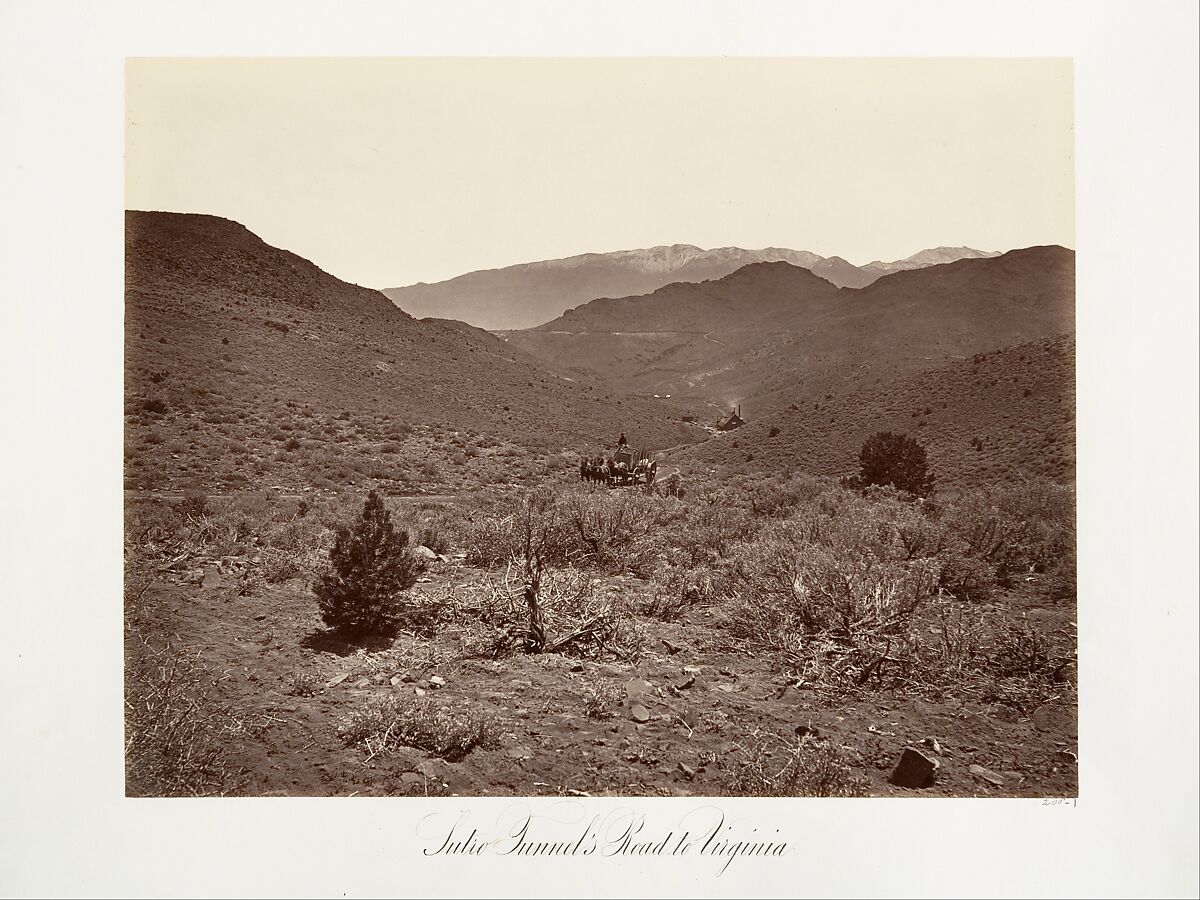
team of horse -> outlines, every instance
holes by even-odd
[[[657,473],[657,461],[642,458],[631,464],[626,462],[600,456],[583,458],[580,465],[580,481],[606,484],[612,486],[635,484],[653,484]]]

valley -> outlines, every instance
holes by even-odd
[[[877,274],[784,250],[767,260],[678,246],[622,264],[653,279],[606,280],[604,253],[579,263],[578,296],[548,291],[538,327],[489,330],[485,315],[459,322],[447,302],[418,319],[379,292],[345,283],[227,219],[130,211],[126,220],[125,572],[126,792],[133,796],[724,796],[1072,796],[1076,791],[1073,253],[1043,246],[994,255],[953,248]],[[854,482],[864,441],[881,430],[909,435],[922,447],[935,487],[924,496]],[[611,454],[620,432],[661,465],[654,484],[620,488],[580,481],[580,457]],[[329,624],[317,601],[318,584],[341,584],[391,623],[362,634]],[[712,425],[740,405],[748,424],[721,434]],[[513,296],[540,291],[537,268],[524,284],[510,271]],[[589,297],[601,280],[646,293]],[[398,566],[412,581],[386,580]]]

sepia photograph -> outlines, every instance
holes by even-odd
[[[1063,59],[131,59],[126,63],[125,364],[125,784],[129,796],[423,796],[1076,797],[1075,319],[1072,62]]]
[[[0,676],[7,702],[0,785],[0,897],[1200,897],[1200,32],[1200,9],[1185,0],[749,0],[443,0],[208,0],[202,5],[133,0],[0,0],[0,381],[5,387]]]

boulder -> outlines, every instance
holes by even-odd
[[[650,721],[650,714],[646,707],[638,702],[631,705],[629,712],[630,718],[637,723],[644,723]]]
[[[907,788],[920,789],[932,786],[936,780],[937,771],[940,767],[939,761],[909,746],[903,752],[889,780],[894,785]]]
[[[430,561],[439,559],[437,554],[429,548],[423,545],[418,545],[412,550],[417,557]]]

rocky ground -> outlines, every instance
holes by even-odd
[[[722,641],[711,607],[691,609],[678,622],[632,622],[643,638],[636,661],[519,654],[500,659],[472,656],[453,627],[431,639],[403,632],[389,645],[355,648],[326,638],[305,579],[254,587],[255,556],[140,559],[131,566],[127,585],[126,664],[130,706],[152,706],[172,689],[191,706],[173,727],[189,729],[188,752],[212,756],[188,792],[248,795],[722,795],[747,792],[738,776],[749,767],[779,768],[763,748],[765,736],[823,751],[844,764],[855,793],[876,796],[1076,796],[1076,698],[1070,685],[1033,706],[997,702],[965,685],[960,693],[868,688],[834,692],[783,675],[774,660],[747,655]],[[376,752],[348,740],[345,729],[353,714],[385,698],[414,698],[438,714],[489,723],[489,739],[457,758],[404,746]],[[495,576],[448,554],[434,559],[412,594],[428,598],[476,589]],[[997,611],[1025,619],[1046,632],[1073,628],[1074,606],[1042,604],[1018,591],[993,601]],[[646,588],[632,576],[605,576],[596,589],[626,596]],[[131,756],[129,793],[154,792]],[[148,714],[162,718],[168,704],[160,703]],[[147,717],[132,709],[131,723]]]

